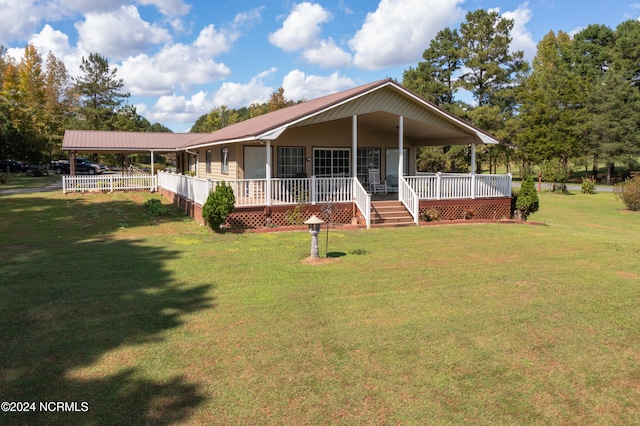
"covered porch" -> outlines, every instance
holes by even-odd
[[[192,203],[195,210],[199,210],[216,185],[224,183],[233,189],[236,200],[236,209],[234,215],[246,218],[236,218],[235,225],[243,227],[254,227],[263,222],[268,223],[268,217],[274,212],[290,212],[297,206],[303,206],[305,211],[312,212],[328,204],[352,213],[347,219],[347,213],[341,213],[344,222],[356,220],[359,225],[370,228],[373,216],[372,205],[377,200],[398,200],[410,215],[413,223],[418,224],[426,210],[442,201],[458,201],[457,205],[492,205],[488,219],[501,219],[509,216],[511,191],[511,175],[445,174],[422,174],[415,176],[404,176],[399,179],[399,192],[382,195],[372,194],[356,177],[335,177],[248,179],[213,180],[172,173],[158,172],[158,189],[168,195],[178,197],[184,204]]]

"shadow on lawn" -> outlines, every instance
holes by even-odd
[[[171,372],[170,359],[161,358],[170,348],[149,346],[163,341],[162,332],[181,326],[183,314],[214,307],[210,285],[192,286],[182,282],[164,267],[165,262],[180,256],[179,252],[162,247],[145,245],[143,241],[110,238],[109,234],[118,226],[109,213],[129,215],[130,226],[135,226],[140,206],[130,201],[101,202],[102,217],[86,227],[81,212],[88,207],[81,199],[34,198],[4,198],[0,206],[0,320],[1,349],[0,354],[0,401],[35,402],[36,413],[0,413],[0,424],[168,424],[187,419],[190,412],[206,399],[197,385]],[[77,402],[65,408],[79,412],[42,412],[39,402]],[[154,366],[143,371],[140,362]]]

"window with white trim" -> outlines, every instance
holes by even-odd
[[[305,173],[305,156],[304,147],[278,147],[277,152],[277,161],[278,167],[277,169],[278,177],[287,178],[302,177]]]
[[[346,177],[350,176],[350,149],[332,148],[314,148],[314,175],[320,177]]]

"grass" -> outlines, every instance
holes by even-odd
[[[147,193],[66,195],[48,193],[0,196],[0,337],[0,401],[88,401],[89,412],[0,413],[1,423],[96,424],[184,423],[189,424],[638,424],[640,420],[640,258],[640,215],[628,212],[612,194],[568,195],[540,194],[541,209],[529,219],[546,225],[464,225],[358,231],[330,230],[328,251],[346,254],[325,264],[306,264],[310,240],[308,232],[215,234],[187,219],[177,210],[159,218],[147,214],[143,202],[156,196]]]

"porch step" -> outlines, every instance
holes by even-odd
[[[371,227],[390,227],[407,226],[416,225],[411,215],[400,201],[372,201],[371,206]]]

